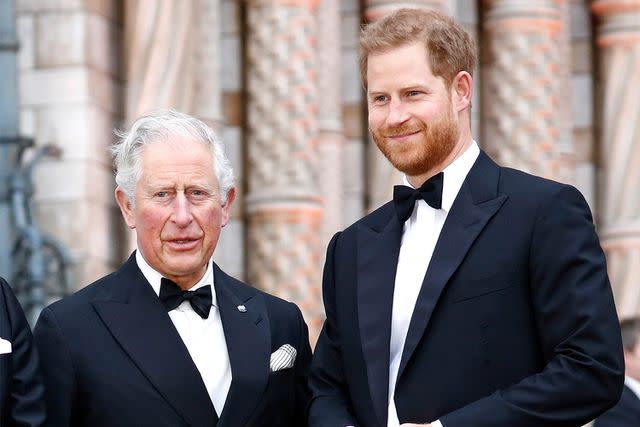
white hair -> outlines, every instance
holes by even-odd
[[[227,194],[234,184],[234,175],[228,159],[225,154],[224,146],[212,129],[199,119],[173,110],[158,110],[142,116],[135,121],[129,131],[115,132],[117,140],[111,147],[115,170],[115,181],[135,207],[135,188],[142,174],[142,165],[140,159],[142,149],[147,145],[165,140],[170,136],[181,136],[191,138],[204,144],[210,148],[212,153],[215,172],[217,178],[222,203],[226,204]]]

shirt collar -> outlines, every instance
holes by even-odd
[[[471,145],[462,154],[443,170],[444,175],[443,182],[442,202],[441,209],[448,213],[451,208],[456,197],[465,179],[479,155],[480,151],[478,144],[474,140]],[[403,179],[403,184],[414,188],[410,183],[405,175]]]
[[[161,284],[162,275],[151,267],[146,261],[138,249],[136,252],[136,261],[139,268],[157,295],[159,295]],[[211,285],[212,299],[212,305],[216,307],[216,297],[214,283],[214,277],[212,265],[212,260],[210,260],[208,264],[207,269],[203,277],[191,288],[189,290],[194,291],[199,288],[207,285]]]
[[[625,376],[624,384],[640,399],[640,382],[628,376]]]

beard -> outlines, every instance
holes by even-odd
[[[447,107],[447,112],[439,121],[428,124],[424,122],[416,120],[394,127],[382,127],[375,130],[370,129],[373,139],[380,150],[394,167],[408,176],[418,176],[431,171],[437,166],[443,163],[455,148],[460,134],[457,122],[451,109]],[[416,133],[413,140],[399,143],[390,140],[391,137]]]

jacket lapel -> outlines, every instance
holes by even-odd
[[[363,224],[359,226],[357,236],[357,305],[361,342],[371,397],[380,424],[386,425],[388,406],[389,359],[393,292],[398,258],[403,227],[395,215],[395,211],[391,207],[385,227],[380,231]]]
[[[448,215],[440,235],[422,285],[412,316],[403,351],[398,377],[400,379],[413,353],[424,334],[439,298],[445,286],[464,258],[471,246],[493,215],[501,208],[507,197],[497,195],[499,167],[482,151],[463,184]]]
[[[165,309],[137,266],[134,255],[112,277],[113,286],[111,298],[93,301],[93,305],[107,328],[154,387],[184,420],[191,426],[201,426],[210,425],[215,418],[214,408],[200,375],[187,350]]]
[[[246,425],[247,421],[263,396],[268,380],[271,343],[270,337],[269,320],[264,302],[258,293],[254,291],[250,292],[245,291],[244,286],[223,272],[214,263],[214,278],[217,303],[220,311],[232,373],[232,380],[230,389],[217,427],[232,427]],[[238,309],[241,304],[245,307],[245,312]]]

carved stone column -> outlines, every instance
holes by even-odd
[[[196,2],[191,1],[169,0],[161,2],[145,0],[127,0],[125,12],[125,58],[127,89],[126,94],[126,122],[129,123],[142,114],[153,109],[170,107],[189,113],[193,104],[195,57],[197,34],[195,22]]]
[[[365,0],[364,15],[367,22],[372,22],[394,10],[402,8],[429,9],[444,11],[448,10],[449,0],[415,0],[411,1],[397,0]]]
[[[248,24],[247,52],[248,56],[248,165],[247,169],[248,193],[245,200],[248,218],[248,280],[250,284],[298,303],[306,318],[314,343],[322,321],[320,258],[320,236],[322,216],[322,200],[319,194],[317,178],[317,140],[318,136],[317,109],[316,27],[314,17],[315,2],[303,0],[249,0],[247,4]]]
[[[341,79],[340,56],[341,41],[339,0],[323,0],[319,4],[316,12],[317,16],[318,26],[322,31],[318,33],[318,61],[323,66],[318,67],[318,117],[319,135],[318,139],[319,157],[319,187],[324,206],[324,216],[322,224],[322,235],[321,244],[324,248],[334,233],[343,228],[343,180],[342,176],[343,146],[344,142],[341,105],[342,101]]]
[[[568,79],[567,61],[561,56],[569,52],[567,30],[563,13],[568,10],[562,3],[555,0],[487,0],[483,28],[486,38],[484,61],[485,83],[483,106],[485,131],[483,145],[497,161],[503,164],[565,182],[572,182],[574,178],[573,151],[571,143],[570,128],[566,123],[570,115],[565,109],[569,109],[571,104],[566,99]]]
[[[194,91],[193,104],[191,108],[192,114],[205,122],[214,129],[221,130],[223,122],[221,86],[220,78],[221,66],[221,58],[220,48],[221,42],[221,9],[220,0],[196,0],[197,9],[195,20],[196,34],[196,41],[194,73]]]
[[[619,312],[621,317],[640,314],[640,104],[637,99],[640,92],[640,0],[600,0],[592,3],[592,11],[599,19],[597,38],[598,53],[601,67],[601,113],[600,158],[602,167],[600,193],[600,234],[603,246],[607,255],[609,272]]]
[[[369,202],[368,210],[371,211],[389,201],[392,195],[394,185],[401,183],[402,178],[402,174],[393,167],[379,150],[374,143],[370,141],[368,145],[367,158],[367,187]],[[393,11],[402,8],[412,8],[438,10],[445,13],[449,8],[449,0],[416,0],[412,1],[392,0],[366,0],[364,7],[364,17],[367,22],[373,22]]]

